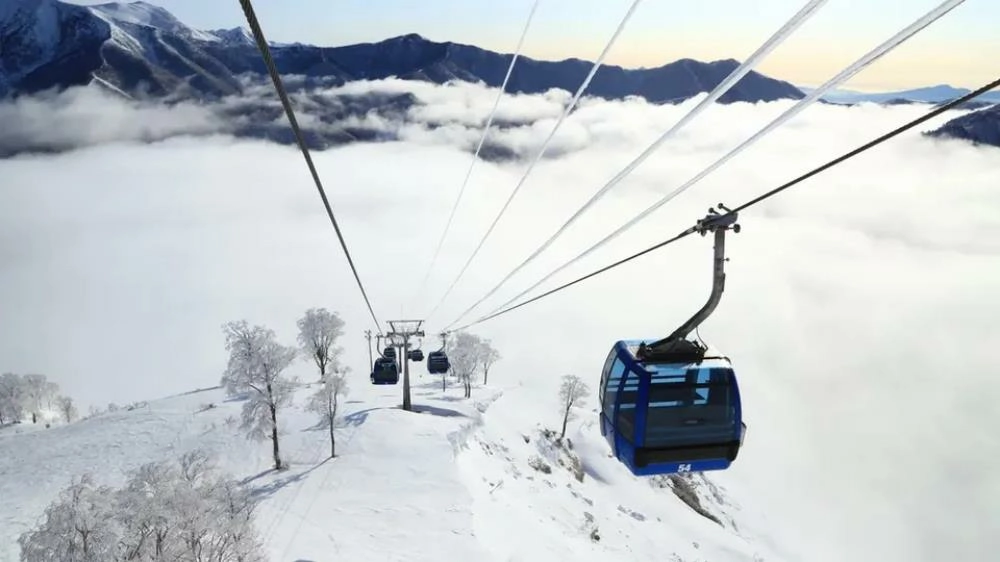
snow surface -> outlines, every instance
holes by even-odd
[[[108,413],[68,425],[24,433],[0,433],[0,562],[18,560],[17,536],[35,524],[46,506],[73,477],[90,470],[103,483],[120,484],[126,471],[147,462],[170,459],[200,446],[218,454],[220,464],[252,487],[262,500],[257,523],[271,560],[427,560],[516,560],[571,559],[584,561],[687,560],[780,560],[751,526],[760,515],[743,510],[708,476],[694,478],[704,507],[723,523],[716,523],[695,512],[669,490],[652,487],[649,480],[634,478],[611,457],[589,410],[566,433],[583,462],[583,482],[569,469],[571,455],[540,436],[541,419],[557,423],[553,397],[536,396],[523,386],[475,388],[471,400],[462,398],[459,384],[442,393],[438,377],[413,374],[415,413],[399,409],[401,386],[370,386],[366,375],[352,375],[338,436],[338,457],[330,460],[327,435],[303,407],[313,389],[303,385],[297,392],[295,405],[280,417],[283,456],[291,469],[277,473],[270,469],[270,444],[245,441],[233,423],[242,403],[227,399],[221,389],[201,390],[152,402],[135,410]],[[500,381],[504,373],[499,364],[490,375]],[[550,474],[536,470],[540,459],[550,467]]]

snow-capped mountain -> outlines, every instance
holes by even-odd
[[[71,85],[88,83],[93,77],[93,71],[101,66],[101,49],[110,37],[110,27],[87,8],[48,0],[4,0],[0,6],[0,96],[15,92],[28,92],[58,84]]]
[[[180,22],[164,9],[142,2],[84,7],[51,0],[6,0],[0,11],[0,29],[4,37],[4,47],[0,52],[0,94],[21,94],[98,82],[129,95],[141,94],[160,97],[170,94],[222,95],[239,92],[239,81],[218,61],[199,46],[213,42],[220,45],[239,44],[238,35],[227,33],[218,35],[191,29]]]
[[[164,9],[145,2],[113,3],[83,7],[50,0],[5,0],[0,11],[0,25],[6,41],[0,61],[0,75],[6,95],[84,84],[96,79],[131,95],[217,97],[240,91],[235,75],[245,73],[265,73],[252,38],[244,28],[200,32],[185,25]],[[395,77],[444,83],[451,80],[482,81],[491,86],[500,86],[511,56],[457,43],[436,43],[413,33],[379,42],[330,48],[299,44],[274,46],[274,57],[281,73],[324,78],[326,82],[341,83],[353,80]],[[739,64],[734,59],[706,63],[685,59],[656,68],[632,70],[614,66],[601,67],[588,90],[591,95],[615,99],[636,94],[656,103],[679,101],[713,88]],[[576,59],[553,62],[521,58],[510,81],[510,90],[537,94],[556,87],[574,92],[593,63]],[[804,95],[791,84],[752,72],[722,98],[722,102],[798,99]]]

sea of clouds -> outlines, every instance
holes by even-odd
[[[913,130],[741,214],[742,233],[728,236],[727,289],[721,303],[699,334],[732,357],[740,378],[749,433],[738,463],[717,478],[768,509],[784,549],[807,560],[986,560],[1000,548],[1000,466],[997,349],[1000,309],[1000,149],[926,138]],[[60,151],[0,159],[0,371],[44,372],[84,405],[150,399],[217,384],[226,360],[221,324],[241,318],[271,326],[288,345],[295,342],[295,321],[308,306],[337,310],[346,319],[345,359],[363,385],[369,357],[362,331],[374,328],[298,148],[231,136],[243,117],[231,110],[247,100],[149,105],[84,88],[0,105],[0,147],[32,146]],[[366,113],[335,124],[322,120],[323,107],[300,95],[300,119],[306,128],[359,126],[383,132],[388,142],[350,144],[312,154],[379,320],[426,316],[447,288],[548,134],[570,96],[563,91],[504,97],[489,142],[518,157],[476,164],[439,259],[422,291],[421,284],[497,92],[484,87],[384,80],[313,91],[310,98],[410,94],[417,101],[403,111]],[[604,357],[616,339],[663,337],[703,304],[710,287],[711,241],[695,236],[475,328],[502,352],[495,383],[530,386],[553,399],[560,375],[575,372],[597,385]],[[517,265],[611,177],[697,103],[698,98],[676,105],[585,99],[566,122],[460,283],[426,324],[428,349],[439,341],[431,337]],[[733,207],[927,111],[926,106],[864,106],[814,105],[607,246],[552,280],[547,289],[675,234],[721,202]],[[470,317],[478,317],[590,245],[716,160],[794,103],[715,105],[664,145],[540,257]],[[922,126],[929,131],[960,112],[951,112]],[[304,360],[292,371],[309,378],[312,369]],[[254,99],[274,104],[261,89]]]

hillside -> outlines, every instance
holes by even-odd
[[[1000,147],[1000,103],[953,119],[937,129],[926,133],[930,137],[961,139],[972,142],[976,144]]]
[[[539,436],[539,413],[525,390],[517,388],[476,388],[472,400],[461,399],[459,388],[443,393],[437,378],[415,374],[414,402],[420,413],[398,410],[399,387],[369,385],[365,374],[353,377],[338,440],[338,458],[327,460],[328,440],[301,407],[311,390],[303,386],[282,422],[284,454],[292,468],[279,474],[270,470],[269,445],[248,443],[227,420],[239,416],[240,402],[227,401],[221,390],[206,390],[150,402],[144,408],[107,414],[44,432],[0,436],[0,560],[17,560],[16,536],[28,529],[71,478],[91,470],[103,484],[119,484],[125,471],[155,460],[166,460],[201,446],[210,450],[262,500],[256,521],[272,560],[453,560],[568,559],[591,562],[649,560],[779,560],[753,541],[754,517],[728,504],[725,491],[707,478],[693,477],[687,490],[701,497],[701,509],[719,522],[697,513],[673,493],[632,476],[607,454],[589,411],[568,432],[582,458],[583,480],[559,465],[560,454]]]

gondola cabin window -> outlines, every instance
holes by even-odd
[[[731,397],[732,371],[726,368],[679,368],[675,365],[647,365],[653,372],[650,386],[645,441],[646,447],[676,446],[682,444],[725,439],[732,431],[736,409]]]

